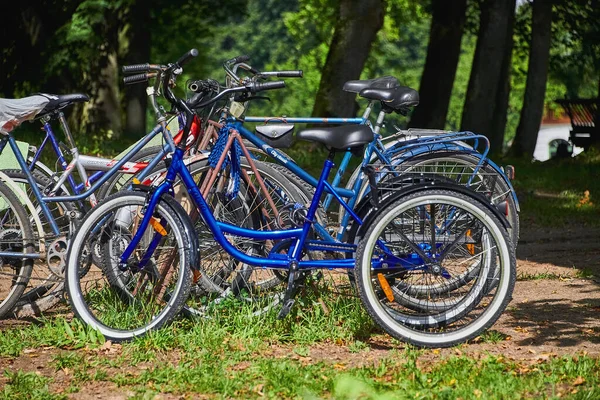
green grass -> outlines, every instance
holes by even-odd
[[[103,344],[95,332],[83,329],[81,323],[58,318],[44,320],[43,324],[4,330],[0,336],[0,353],[4,359],[20,356],[25,348],[53,347],[57,349],[48,364],[51,371],[68,371],[71,380],[52,387],[53,377],[24,371],[4,371],[4,387],[0,398],[62,398],[62,393],[76,393],[92,382],[114,384],[121,390],[135,393],[135,398],[151,398],[158,393],[214,395],[218,398],[288,398],[389,399],[404,398],[443,399],[551,397],[596,398],[600,395],[600,360],[583,355],[550,359],[537,362],[517,362],[496,356],[473,357],[452,355],[431,357],[439,352],[413,349],[394,340],[389,342],[392,347],[382,358],[373,357],[361,367],[350,365],[343,359],[316,358],[316,349],[325,346],[346,348],[349,353],[371,355],[370,339],[382,335],[373,325],[356,298],[330,295],[323,298],[330,312],[326,313],[313,296],[308,295],[286,320],[277,320],[274,313],[258,317],[250,317],[245,309],[217,310],[210,318],[196,321],[181,319],[160,330],[121,346]],[[478,342],[495,344],[507,339],[502,333],[490,330],[479,337]]]
[[[274,358],[230,347],[223,354],[223,348],[207,347],[193,356],[172,362],[155,362],[141,370],[131,365],[124,357],[120,362],[120,373],[109,373],[98,367],[93,373],[89,364],[76,368],[66,392],[76,392],[88,381],[111,382],[121,389],[134,392],[134,398],[151,398],[157,394],[183,395],[188,394],[214,395],[219,398],[310,398],[363,399],[455,399],[500,398],[504,399],[537,398],[596,398],[600,395],[599,360],[583,355],[560,357],[538,362],[517,362],[505,359],[501,356],[489,356],[478,359],[465,356],[442,357],[436,362],[417,362],[423,351],[406,350],[395,352],[371,365],[354,368],[321,360],[307,365],[299,361],[284,357]],[[49,386],[51,379],[33,373],[17,372],[6,372],[7,381],[0,398],[62,398],[62,394],[54,396]],[[176,353],[174,349],[171,353],[160,353],[164,358]],[[178,355],[186,354],[179,348]]]
[[[13,399],[17,400],[24,399],[66,399],[67,396],[50,393],[48,385],[50,381],[49,379],[32,372],[27,372],[17,371],[15,372],[5,371],[4,375],[7,379],[7,382],[2,391],[0,391],[0,399]]]

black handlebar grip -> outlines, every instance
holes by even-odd
[[[122,72],[125,73],[147,72],[150,70],[150,66],[148,62],[144,64],[140,64],[124,66],[122,68]]]
[[[296,77],[301,78],[303,77],[303,71],[301,70],[292,70],[288,71],[277,71],[276,77],[285,77],[292,78]]]
[[[250,60],[250,56],[246,55],[241,55],[232,59],[232,60],[234,64],[247,62],[248,61]]]
[[[143,74],[132,75],[124,78],[123,81],[126,84],[132,84],[144,82],[148,81],[149,77],[147,73],[141,73]]]
[[[199,53],[197,49],[193,48],[186,53],[177,61],[177,65],[181,66],[187,62],[194,57],[196,57]]]
[[[256,83],[254,86],[254,92],[258,92],[268,90],[283,88],[286,86],[284,81],[272,81],[274,82]]]

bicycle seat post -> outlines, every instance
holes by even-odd
[[[378,115],[376,123],[374,128],[374,132],[377,134],[379,134],[381,127],[382,127],[386,112],[383,110],[381,110]]]
[[[374,102],[375,101],[369,101],[369,102],[362,116],[362,119],[366,121],[369,117],[371,113]]]
[[[71,150],[76,148],[76,146],[70,130],[64,114],[62,111],[58,111],[58,118],[62,129],[66,137],[69,144]]]

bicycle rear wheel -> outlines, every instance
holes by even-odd
[[[237,260],[223,250],[196,211],[188,193],[180,182],[174,184],[175,198],[187,209],[196,225],[196,233],[200,240],[201,263],[196,281],[197,285],[192,290],[185,307],[184,312],[193,315],[204,315],[210,307],[230,307],[235,304],[248,308],[252,314],[260,314],[269,310],[279,302],[284,285],[285,278],[273,270],[246,264]],[[295,186],[291,185],[284,177],[265,163],[255,160],[256,174],[247,159],[241,157],[241,176],[235,198],[227,194],[227,188],[231,187],[231,176],[228,168],[218,171],[217,176],[205,199],[217,220],[252,230],[284,229],[290,227],[289,206],[295,204],[300,195]],[[260,241],[249,238],[227,235],[228,240],[239,250],[249,255],[264,256],[278,247],[275,241]],[[206,159],[191,164],[187,167],[200,187],[212,171]]]
[[[34,252],[34,238],[27,214],[20,201],[14,193],[4,182],[0,182],[0,251],[4,252],[28,254]],[[10,256],[2,256],[0,260],[0,318],[5,317],[11,313],[15,305],[25,290],[32,272],[34,259],[24,259]]]
[[[513,248],[507,232],[495,215],[482,203],[468,196],[447,190],[426,189],[403,197],[383,208],[372,221],[358,247],[356,255],[356,275],[360,296],[368,312],[383,329],[395,338],[423,347],[448,347],[474,338],[493,325],[510,301],[516,278],[516,262]]]
[[[66,289],[71,306],[76,316],[93,328],[98,330],[108,339],[115,341],[129,340],[161,327],[172,319],[182,308],[188,296],[192,279],[190,269],[190,244],[180,217],[165,201],[161,201],[155,209],[152,222],[142,234],[142,238],[125,265],[120,265],[119,258],[136,233],[146,202],[146,194],[137,192],[121,192],[104,199],[84,218],[72,241],[67,258],[66,279]],[[102,262],[83,269],[81,260],[87,258],[90,250],[97,243],[104,248]]]
[[[73,204],[60,202],[46,203],[60,231],[58,238],[52,230],[30,186],[26,176],[21,170],[4,170],[3,172],[13,180],[26,194],[34,206],[40,218],[45,237],[47,254],[45,260],[35,260],[27,288],[15,306],[13,313],[16,317],[21,318],[32,316],[38,316],[58,304],[64,297],[64,265],[67,249],[67,242],[71,224],[66,213],[74,208]],[[45,175],[36,170],[32,174],[38,187],[42,191],[48,187],[52,181]],[[29,222],[33,227],[35,223],[30,216]]]

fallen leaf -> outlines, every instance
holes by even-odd
[[[264,396],[263,390],[264,386],[264,384],[260,383],[262,384],[257,384],[252,390],[260,396]]]
[[[584,378],[580,376],[579,376],[572,382],[573,386],[578,386],[582,385],[586,382]]]
[[[110,340],[107,340],[100,348],[101,351],[107,351],[111,349],[112,343]]]

